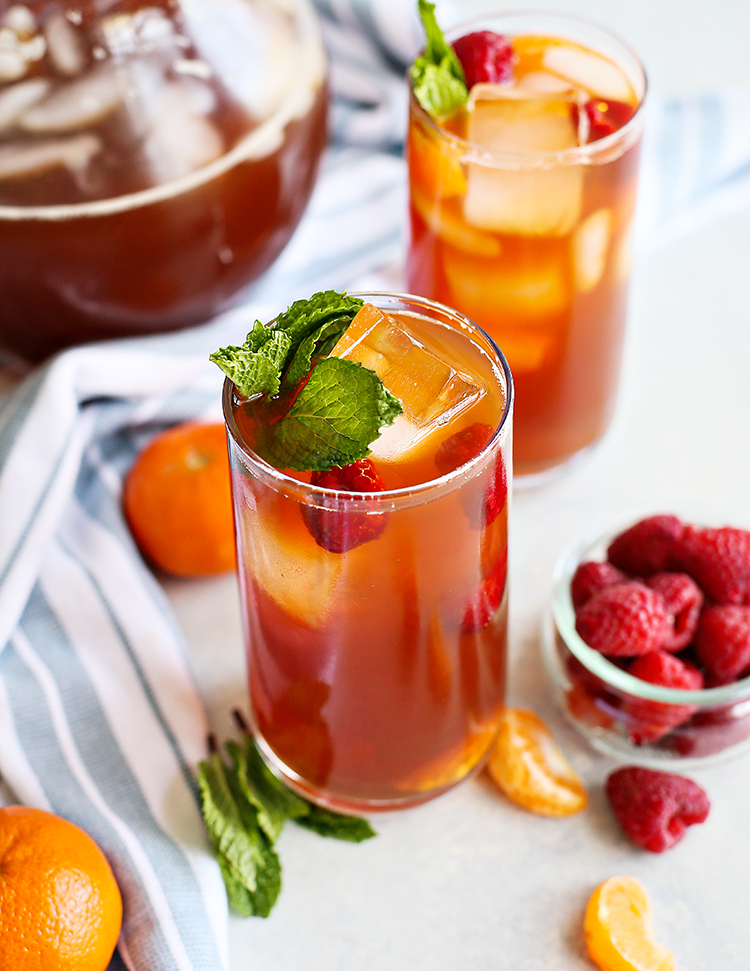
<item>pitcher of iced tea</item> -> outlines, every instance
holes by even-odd
[[[326,136],[325,59],[318,22],[308,0],[31,0],[0,5],[0,348],[24,359],[38,360],[64,346],[80,342],[182,328],[208,320],[275,259],[293,232],[309,199]]]

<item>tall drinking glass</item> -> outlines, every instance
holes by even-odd
[[[346,334],[334,352],[372,367],[404,406],[404,414],[372,444],[372,457],[386,490],[363,495],[310,484],[310,473],[289,473],[270,466],[253,452],[252,443],[260,418],[227,380],[223,400],[229,443],[252,723],[262,753],[273,769],[291,786],[318,803],[348,812],[390,809],[422,802],[451,787],[480,767],[492,744],[504,702],[506,665],[508,488],[511,472],[512,379],[504,358],[492,340],[463,315],[419,297],[378,293],[356,294],[386,313],[385,321],[356,341]]]
[[[608,427],[615,405],[625,325],[640,140],[646,79],[637,57],[624,44],[600,28],[565,17],[531,12],[482,17],[451,31],[448,41],[485,29],[506,36],[512,43],[511,78],[500,84],[478,84],[471,90],[467,109],[448,119],[434,120],[411,98],[408,143],[411,231],[407,263],[407,289],[457,308],[480,324],[502,347],[512,368],[516,389],[514,468],[529,483],[547,477],[599,439]]]

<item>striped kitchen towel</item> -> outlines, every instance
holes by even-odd
[[[226,901],[219,873],[209,851],[198,810],[193,770],[205,753],[206,717],[186,662],[183,638],[160,586],[141,559],[123,521],[120,505],[122,477],[140,448],[155,431],[188,418],[218,418],[221,374],[206,361],[209,351],[242,338],[256,318],[267,319],[294,300],[326,287],[351,288],[380,281],[394,289],[400,285],[406,198],[402,143],[407,118],[403,70],[422,42],[412,0],[319,0],[331,57],[334,134],[309,209],[290,244],[275,265],[247,291],[240,306],[207,325],[181,333],[71,349],[37,369],[4,398],[0,410],[0,774],[14,799],[53,810],[81,824],[107,850],[126,900],[123,934],[112,967],[141,971],[217,971],[228,966]],[[750,200],[750,93],[653,104],[647,130],[640,246],[656,246]],[[438,11],[447,25],[452,15]]]

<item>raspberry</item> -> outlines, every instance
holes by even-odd
[[[699,587],[687,574],[662,572],[653,575],[646,580],[647,585],[659,593],[663,597],[672,622],[671,634],[663,646],[664,651],[678,651],[690,644],[695,631],[703,602],[703,594]]]
[[[511,44],[507,38],[494,32],[485,30],[468,34],[455,41],[452,46],[463,68],[467,86],[470,90],[474,84],[481,82],[508,83],[513,79],[513,50]]]
[[[654,573],[669,570],[673,567],[673,551],[685,528],[679,519],[672,515],[657,515],[639,521],[614,539],[610,544],[607,551],[607,559],[615,566],[631,575],[644,577]]]
[[[734,680],[750,667],[750,606],[731,605],[712,605],[704,608],[700,616],[694,640],[694,649],[702,665],[710,676],[722,683]]]
[[[677,548],[676,557],[678,568],[692,576],[708,598],[719,604],[741,604],[750,605],[750,531],[731,527],[711,528],[690,527],[686,528]]]
[[[588,142],[599,140],[619,130],[632,118],[635,112],[635,108],[629,104],[617,101],[605,101],[601,99],[587,101],[584,107],[588,122]]]
[[[461,632],[466,633],[475,633],[487,627],[493,619],[502,601],[504,592],[507,573],[507,557],[501,557],[490,574],[478,584],[464,610],[461,623]]]
[[[638,745],[648,742],[654,742],[689,719],[696,709],[693,705],[670,704],[627,697],[623,707],[629,716],[631,725],[629,733],[631,740]],[[627,670],[631,675],[649,683],[679,690],[701,690],[704,685],[703,675],[696,667],[665,651],[660,650],[636,658]]]
[[[639,581],[629,581],[604,588],[592,596],[576,613],[576,630],[588,645],[606,655],[625,657],[640,655],[659,649],[667,639],[671,630],[671,623],[662,597]]]
[[[383,513],[374,513],[347,510],[346,505],[347,501],[344,497],[326,498],[319,499],[319,505],[300,505],[302,516],[309,531],[319,545],[330,552],[342,553],[375,539],[381,535],[387,525],[387,515]],[[371,460],[363,459],[348,465],[312,473],[311,484],[325,488],[350,493],[374,493],[384,491],[385,485]]]
[[[706,792],[695,782],[685,777],[643,767],[626,766],[611,773],[606,782],[606,793],[612,809],[624,832],[637,846],[655,853],[663,852],[681,840],[688,826],[704,822],[709,813],[710,803]]]
[[[445,475],[459,468],[478,455],[491,438],[494,430],[490,424],[475,422],[452,435],[440,444],[435,457],[435,464],[440,474]],[[480,529],[486,527],[495,520],[506,504],[508,491],[507,472],[499,451],[492,477],[483,497],[480,515],[477,519],[473,496],[467,494],[466,508],[474,527]]]
[[[592,595],[605,588],[624,581],[628,578],[621,571],[608,562],[590,561],[579,564],[571,580],[571,597],[573,605],[576,610],[584,604]]]

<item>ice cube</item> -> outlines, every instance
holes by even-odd
[[[394,461],[426,445],[432,432],[448,423],[481,397],[486,391],[455,370],[399,325],[399,321],[366,303],[332,351],[335,356],[356,361],[376,372],[386,388],[400,400],[403,406],[403,413],[392,426],[385,427],[372,447],[373,454],[385,461]]]
[[[214,103],[211,89],[196,79],[186,78],[182,81],[165,83],[155,94],[149,109],[149,125],[143,148],[148,164],[151,178],[154,184],[162,184],[194,171],[219,157],[224,151],[223,139],[217,128],[204,116]]]
[[[29,108],[19,117],[19,124],[24,130],[34,133],[45,133],[79,131],[97,124],[117,109],[123,103],[123,89],[118,75],[110,65],[103,65],[95,70],[58,88],[47,98]]]
[[[24,5],[17,4],[9,7],[2,19],[3,25],[11,30],[21,39],[27,39],[35,34],[37,28],[36,19],[32,11]]]
[[[26,75],[28,65],[18,38],[14,31],[3,26],[0,30],[0,82],[7,82],[19,80]]]
[[[612,225],[612,214],[608,208],[602,208],[591,214],[577,227],[572,238],[573,264],[576,289],[581,292],[589,292],[600,282],[605,270]]]
[[[31,78],[8,86],[0,91],[0,132],[12,126],[22,113],[46,95],[50,87],[50,82],[43,78]]]
[[[476,100],[469,114],[467,138],[494,154],[515,157],[504,167],[495,167],[485,164],[469,163],[467,192],[464,201],[464,215],[467,222],[478,229],[525,236],[563,236],[571,231],[579,217],[582,199],[583,171],[580,165],[563,165],[551,157],[545,167],[532,167],[539,153],[556,153],[575,147],[578,143],[572,101],[561,96],[532,95],[512,88],[506,95]],[[528,162],[517,157],[529,155]]]
[[[71,137],[41,141],[26,145],[17,144],[0,147],[0,180],[19,179],[37,176],[49,171],[64,167],[73,173],[79,175],[86,169],[92,157],[102,150],[102,143],[98,137],[90,133],[83,133]]]
[[[548,47],[543,54],[542,62],[544,69],[560,76],[577,87],[585,88],[593,97],[630,103],[635,103],[635,95],[625,75],[614,63],[599,55],[575,46],[559,44]]]
[[[44,26],[44,34],[50,59],[56,71],[67,77],[73,77],[81,74],[86,66],[86,55],[80,35],[64,14],[59,11],[55,11],[46,19]]]

